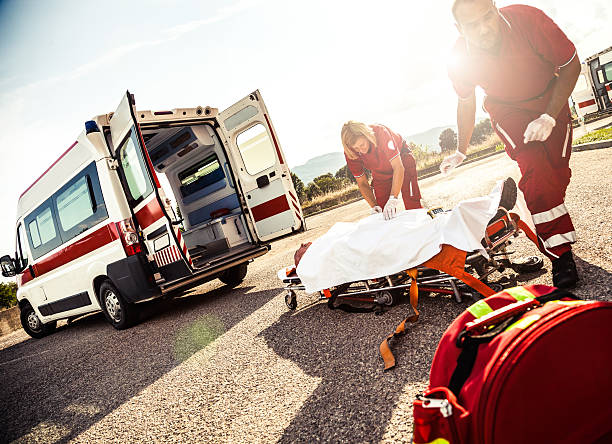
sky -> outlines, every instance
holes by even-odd
[[[317,155],[342,150],[339,134],[343,121],[352,120],[383,123],[401,134],[409,135],[455,122],[456,97],[446,74],[446,58],[458,34],[450,12],[451,0],[418,1],[394,0],[311,0],[302,2],[282,0],[168,0],[87,2],[75,0],[0,0],[0,177],[2,181],[0,229],[0,254],[14,252],[15,215],[18,196],[73,143],[88,118],[115,110],[127,88],[135,95],[138,110],[163,110],[179,107],[211,106],[223,110],[256,89],[261,91],[290,167],[298,165]],[[527,0],[527,4],[541,8],[556,21],[576,45],[581,60],[612,45],[611,8],[608,0]],[[498,0],[499,7],[513,2]]]

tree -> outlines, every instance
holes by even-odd
[[[447,128],[440,134],[439,139],[439,145],[442,152],[447,152],[456,150],[457,146],[457,135],[453,129]]]
[[[493,133],[493,129],[491,125],[491,120],[488,118],[481,121],[475,125],[474,130],[471,137],[470,144],[478,144],[483,142],[489,135]]]
[[[8,283],[0,283],[0,307],[9,308],[17,304],[16,294],[17,288],[17,284],[13,282]]]
[[[335,178],[338,179],[342,180],[344,182],[348,181],[352,183],[356,183],[356,180],[353,175],[350,171],[347,164],[341,168],[335,173]]]
[[[303,182],[295,173],[291,172],[291,176],[294,187],[298,196],[299,201],[302,202],[304,201],[306,197],[305,190],[305,186]]]
[[[331,173],[327,173],[313,179],[313,181],[318,187],[322,193],[329,193],[339,188],[338,184],[342,182],[336,179]]]
[[[321,190],[315,182],[310,182],[305,188],[305,193],[308,200],[311,200],[318,196],[322,194]]]

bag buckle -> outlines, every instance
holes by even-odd
[[[422,400],[422,406],[425,408],[435,408],[439,409],[443,417],[446,418],[452,415],[452,406],[450,402],[446,399],[427,398],[423,397]]]

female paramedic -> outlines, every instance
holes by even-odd
[[[355,178],[362,196],[371,207],[371,214],[382,212],[385,220],[389,220],[395,216],[399,202],[398,197],[401,192],[405,208],[410,209],[422,208],[420,191],[418,186],[415,160],[406,143],[401,136],[382,125],[367,125],[361,122],[349,121],[342,126],[341,137],[348,168]],[[371,170],[372,182],[371,187],[365,174],[365,169]]]

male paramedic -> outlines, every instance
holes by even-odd
[[[474,128],[476,104],[475,87],[480,86],[485,92],[484,108],[489,113],[493,127],[504,143],[507,154],[518,163],[522,176],[519,185],[533,218],[541,251],[552,260],[553,284],[558,287],[573,287],[579,279],[570,246],[576,241],[574,227],[564,202],[565,194],[571,175],[569,164],[572,140],[572,129],[568,99],[575,85],[580,72],[580,64],[574,45],[554,22],[541,10],[523,5],[513,5],[497,9],[492,0],[454,0],[452,10],[460,36],[454,47],[449,66],[449,75],[458,96],[457,122],[458,128],[458,142],[457,151],[443,160],[440,169],[444,173],[458,166],[466,157],[466,151]]]
[[[395,217],[399,203],[400,190],[405,209],[411,209],[422,208],[420,191],[417,180],[416,163],[414,158],[402,137],[385,126],[381,125],[367,125],[361,122],[349,121],[342,126],[341,137],[348,168],[355,178],[362,196],[370,206],[372,214],[382,212],[385,221]],[[372,178],[372,185],[369,184],[365,169],[371,170]]]

